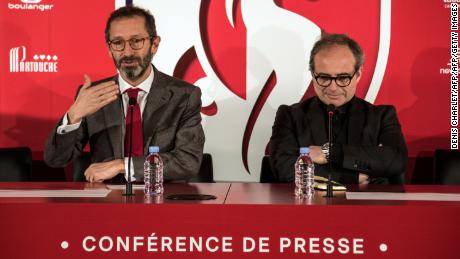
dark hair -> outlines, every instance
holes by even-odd
[[[337,45],[341,45],[346,46],[350,49],[354,56],[356,61],[355,68],[355,72],[363,65],[364,61],[364,55],[362,50],[358,43],[354,40],[349,37],[345,34],[324,34],[314,45],[311,51],[310,56],[309,65],[310,71],[314,72],[314,56],[320,51],[330,46]]]
[[[157,34],[155,23],[155,20],[152,14],[147,10],[134,6],[126,6],[118,9],[112,12],[109,17],[106,24],[105,31],[105,39],[108,43],[110,39],[110,30],[111,24],[114,20],[126,18],[131,18],[135,16],[143,17],[145,22],[145,27],[152,41],[155,36],[156,38]]]

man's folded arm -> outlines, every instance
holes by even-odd
[[[338,182],[342,184],[358,184],[359,182],[359,173],[363,173],[357,171],[344,168],[332,167],[331,169],[327,164],[321,165],[319,165],[315,164],[315,175],[321,176],[325,178],[328,178],[329,174],[331,174],[332,180]]]
[[[382,116],[380,131],[378,137],[378,145],[374,146],[361,146],[343,145],[343,167],[348,169],[360,171],[372,177],[388,177],[401,174],[404,172],[408,157],[407,149],[398,119],[397,120],[395,109],[391,106],[387,106]]]

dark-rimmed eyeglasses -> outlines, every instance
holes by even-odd
[[[340,87],[345,87],[349,85],[357,72],[357,70],[351,75],[346,75],[348,74],[341,75],[334,77],[327,75],[319,74],[319,75],[314,72],[313,71],[313,76],[317,83],[322,87],[328,87],[331,85],[332,81],[335,81],[336,85]]]
[[[125,48],[126,42],[128,42],[130,46],[133,50],[139,50],[143,48],[145,40],[148,39],[150,40],[156,37],[152,36],[154,37],[148,36],[150,37],[136,38],[132,38],[128,40],[121,39],[117,39],[108,41],[108,44],[110,48],[114,51],[123,51]]]

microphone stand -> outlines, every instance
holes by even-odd
[[[330,103],[327,107],[328,119],[328,133],[329,153],[329,160],[332,156],[332,118],[334,114],[335,108],[335,106],[331,104]],[[332,182],[332,166],[330,162],[330,161],[328,161],[328,171],[329,171],[327,184],[326,195],[325,197],[330,198],[334,197],[333,196],[333,186],[331,180]]]
[[[133,109],[135,104],[136,106],[137,100],[134,98],[129,98],[129,106],[128,106],[130,114],[129,138],[129,142],[128,163],[128,178],[126,182],[126,188],[125,192],[122,196],[134,196],[132,185],[131,176],[131,170],[132,150],[132,138],[133,132],[132,134],[133,122]]]

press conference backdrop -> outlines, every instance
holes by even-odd
[[[202,116],[206,137],[205,152],[213,154],[215,181],[258,181],[262,157],[265,153],[276,111],[279,105],[295,103],[314,94],[308,69],[309,51],[322,32],[346,33],[360,42],[366,55],[362,78],[356,95],[376,104],[393,104],[396,108],[409,149],[408,180],[417,173],[420,161],[431,156],[436,148],[450,148],[450,0],[407,1],[375,0],[324,1],[271,0],[133,0],[133,4],[147,8],[154,14],[161,41],[159,50],[153,61],[154,65],[163,72],[179,77],[202,88]],[[83,82],[83,74],[87,73],[94,80],[114,75],[116,71],[104,41],[105,22],[110,12],[131,2],[127,1],[1,0],[0,14],[0,146],[31,146],[36,161],[42,158],[45,139],[55,123],[71,105],[78,85]]]

